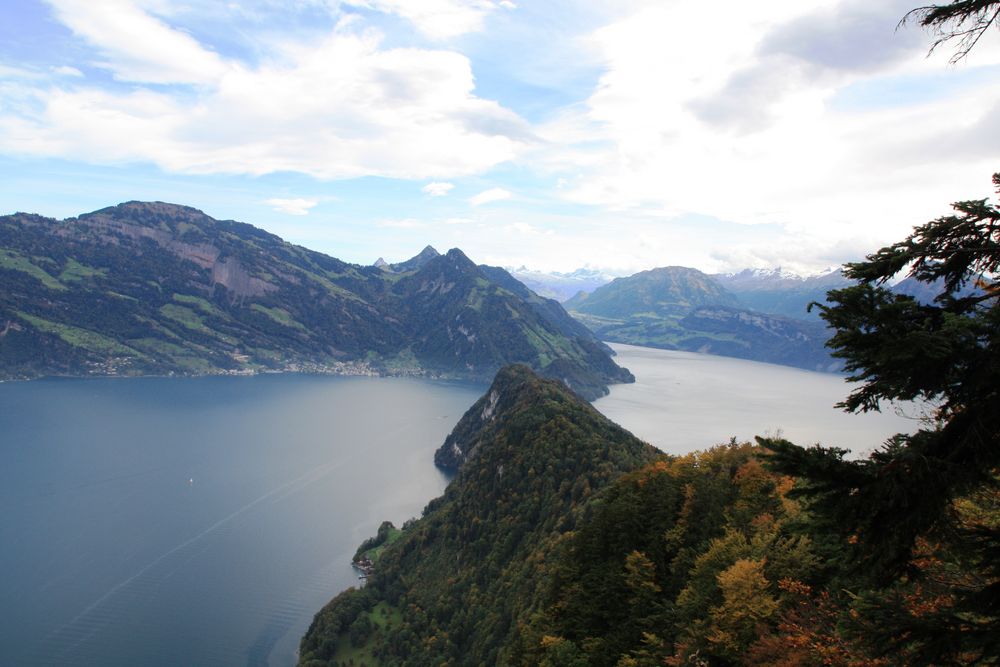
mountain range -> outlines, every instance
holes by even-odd
[[[562,381],[588,399],[605,394],[609,383],[632,381],[632,375],[612,362],[610,350],[555,302],[537,296],[500,268],[478,266],[456,248],[442,255],[429,247],[407,262],[379,267],[354,265],[292,244],[246,223],[216,220],[195,209],[161,202],[130,202],[61,221],[25,213],[0,217],[0,379],[27,378],[45,375],[112,375],[241,373],[280,370],[429,375],[489,381],[501,366],[517,361]]]
[[[672,266],[655,269],[616,279],[589,294],[579,293],[563,305],[603,340],[668,349],[709,353],[825,371],[840,369],[840,365],[826,350],[827,331],[822,322],[766,313],[746,306],[747,300],[772,310],[805,311],[810,300],[825,300],[825,290],[840,284],[832,275],[819,279],[797,279],[774,273],[768,275],[747,271],[729,277],[724,281],[692,268]],[[722,284],[740,290],[736,294]]]
[[[808,304],[814,302],[824,303],[829,290],[843,288],[853,283],[837,268],[814,276],[804,277],[778,270],[747,269],[735,273],[711,275],[713,280],[738,298],[742,307],[764,313],[800,319],[819,321],[818,310],[808,311]]]
[[[524,266],[517,268],[507,268],[508,272],[533,291],[542,296],[564,302],[580,292],[590,292],[614,279],[613,275],[599,269],[583,267],[570,272],[547,272],[529,269]]]

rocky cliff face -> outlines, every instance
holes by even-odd
[[[459,468],[477,453],[480,445],[492,435],[498,413],[502,414],[508,410],[516,399],[516,392],[512,390],[511,381],[517,379],[516,373],[511,369],[498,374],[489,391],[470,408],[446,439],[442,446],[435,452],[434,461],[437,466],[453,473],[457,472]]]

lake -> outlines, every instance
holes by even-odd
[[[919,425],[915,418],[919,412],[913,404],[899,405],[900,415],[889,405],[882,413],[849,414],[832,406],[847,396],[852,388],[841,375],[808,371],[790,367],[704,354],[656,349],[612,343],[618,364],[630,369],[637,378],[634,384],[613,386],[609,395],[595,401],[595,407],[634,434],[668,453],[681,454],[726,442],[733,436],[739,441],[750,440],[757,435],[779,435],[799,445],[821,444],[846,448],[859,455],[876,448],[894,433],[912,433]]]
[[[0,384],[0,545],[0,665],[257,665],[288,666],[314,614],[336,593],[359,582],[349,563],[356,547],[386,518],[400,524],[441,493],[447,481],[432,464],[433,452],[486,387],[412,379],[267,375],[234,377],[55,380]],[[792,440],[868,449],[898,430],[912,430],[914,422],[889,414],[852,417],[830,407],[848,391],[841,377],[721,357],[615,345],[619,362],[637,375],[636,384],[615,386],[595,407],[642,438],[669,452],[681,453],[737,438],[781,432]]]
[[[0,508],[0,665],[293,665],[298,644],[316,611],[338,592],[359,582],[349,562],[356,547],[386,519],[399,523],[420,513],[427,501],[441,493],[447,481],[432,464],[433,453],[467,408],[482,394],[484,387],[417,380],[292,375],[234,377],[55,380],[0,384]]]

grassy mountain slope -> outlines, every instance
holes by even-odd
[[[429,260],[416,272],[399,279],[392,288],[392,294],[398,298],[400,314],[410,323],[411,345],[415,356],[436,368],[447,368],[457,373],[465,369],[480,378],[495,373],[500,359],[504,363],[524,363],[539,369],[547,376],[561,379],[585,396],[592,397],[605,382],[625,382],[633,379],[630,374],[614,365],[603,346],[587,331],[574,322],[556,303],[539,298],[501,270],[477,266],[459,250],[453,249],[446,254]]]
[[[49,375],[250,372],[269,369],[297,369],[347,372],[430,373],[487,380],[505,363],[521,362],[566,381],[588,399],[604,394],[607,383],[631,380],[631,375],[616,366],[592,333],[567,326],[565,313],[526,290],[514,290],[493,282],[457,250],[441,257],[431,248],[389,270],[353,265],[291,244],[245,223],[215,220],[195,209],[170,204],[132,202],[62,221],[25,214],[0,217],[0,378],[22,378]]]

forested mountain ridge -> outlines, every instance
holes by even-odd
[[[163,203],[131,202],[61,221],[24,213],[0,217],[0,378],[28,378],[42,375],[239,373],[281,369],[365,373],[415,373],[488,380],[505,363],[520,362],[566,382],[589,399],[604,394],[608,383],[630,381],[632,375],[614,364],[606,347],[564,313],[557,303],[537,297],[500,269],[478,267],[456,249],[442,256],[431,248],[389,270],[355,265],[289,243],[249,224],[216,220],[193,208]]]
[[[366,588],[344,592],[318,613],[301,647],[302,665],[346,664],[349,659],[365,664],[519,664],[526,647],[523,628],[530,622],[547,579],[545,555],[572,531],[580,508],[597,490],[622,473],[663,456],[611,422],[559,383],[540,378],[524,365],[502,368],[486,395],[465,414],[455,432],[478,444],[475,454],[460,463],[457,474],[443,495],[426,506],[423,518],[405,527],[404,534],[384,551]]]
[[[557,383],[541,379],[522,366],[503,369],[485,395],[465,414],[437,455],[451,451],[458,473],[444,493],[389,544],[390,525],[380,527],[379,556],[365,588],[344,591],[317,614],[300,647],[300,666],[309,667],[359,665],[530,665],[568,667],[695,665],[797,667],[817,665],[997,664],[971,631],[967,644],[954,626],[933,626],[955,607],[956,590],[987,597],[998,583],[992,562],[970,561],[948,541],[916,543],[906,576],[885,586],[854,570],[852,537],[827,525],[813,502],[800,500],[808,482],[770,470],[773,453],[794,447],[783,440],[761,440],[762,446],[735,442],[680,457],[666,457],[631,437]],[[951,510],[967,529],[996,530],[1000,500],[995,489],[956,499]],[[995,618],[959,616],[971,628],[996,626]],[[927,661],[928,654],[949,659]]]

